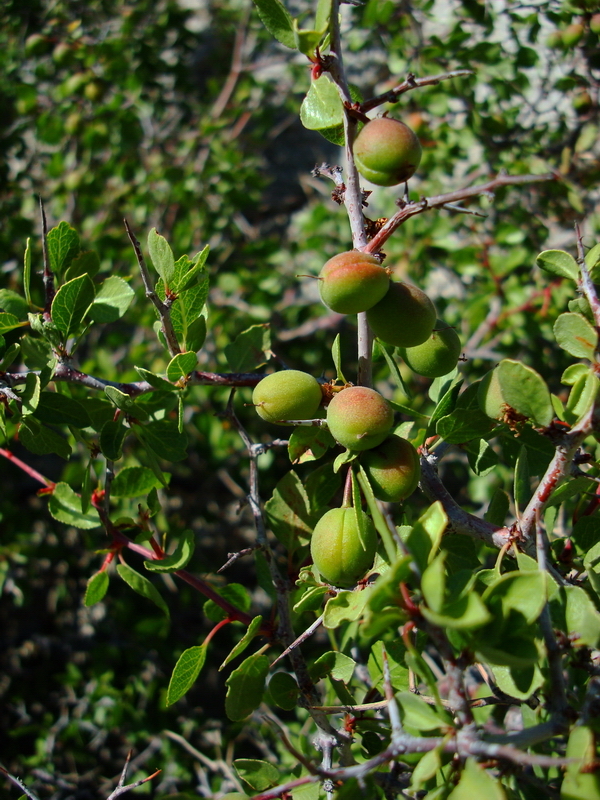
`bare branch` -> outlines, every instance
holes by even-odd
[[[417,78],[410,72],[404,81],[392,89],[360,104],[360,111],[365,113],[385,103],[395,103],[401,95],[411,90],[424,87],[424,86],[437,85],[442,81],[458,77],[467,77],[474,74],[473,70],[462,69],[436,75]]]
[[[4,774],[7,778],[9,780],[16,786],[31,800],[38,800],[37,796],[21,781],[18,777],[11,774],[4,768],[0,765],[0,773]]]
[[[129,791],[138,787],[151,780],[163,770],[156,770],[153,774],[134,783],[128,785],[124,785],[130,760],[133,751],[129,751],[127,758],[116,789],[110,794],[107,800],[116,800],[116,798]]]
[[[553,180],[557,180],[557,176],[553,173],[542,175],[520,175],[514,176],[500,175],[484,184],[464,188],[445,194],[429,197],[425,197],[418,201],[399,200],[400,210],[392,217],[388,221],[366,246],[361,248],[364,252],[373,253],[379,252],[385,243],[397,228],[409,218],[434,208],[442,208],[470,198],[487,194],[491,195],[497,189],[503,186],[520,185],[527,185],[533,183]]]

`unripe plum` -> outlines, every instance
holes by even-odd
[[[367,387],[358,386],[346,388],[334,395],[327,409],[327,421],[330,432],[338,442],[348,449],[360,451],[369,449],[378,445],[385,439],[393,424],[393,410],[387,401],[376,391]]]
[[[402,356],[410,368],[417,374],[430,378],[440,377],[449,373],[456,367],[462,348],[461,342],[454,328],[438,319],[431,335],[426,341],[419,345],[402,350]]]
[[[349,251],[334,256],[324,265],[319,276],[319,288],[322,300],[333,311],[343,314],[353,314],[365,311],[383,298],[389,288],[389,271],[381,266],[377,258],[369,254],[358,251]]]
[[[380,500],[391,502],[398,502],[410,496],[416,488],[420,478],[420,461],[417,451],[409,441],[393,434],[385,440],[381,445],[364,453],[361,457],[361,461],[375,495]]]
[[[568,48],[573,47],[579,43],[584,33],[584,26],[580,23],[573,23],[568,25],[562,33],[562,37],[563,45]]]
[[[377,535],[373,522],[363,511],[348,507],[333,509],[327,512],[316,525],[311,538],[311,554],[314,564],[325,581],[339,587],[347,587],[355,584],[372,565],[377,547]],[[363,522],[362,542],[359,533],[356,517],[357,513],[361,515]]]
[[[254,389],[252,400],[260,417],[269,422],[278,422],[295,419],[301,420],[313,418],[316,414],[322,399],[321,387],[315,378],[307,373],[296,370],[283,370],[269,375],[262,379]]]
[[[413,347],[421,344],[426,341],[432,332],[436,321],[436,310],[431,300],[423,291],[412,285],[402,282],[391,283],[385,296],[367,312],[367,319],[375,336],[387,343],[400,347]]]
[[[600,13],[595,13],[591,18],[589,24],[591,31],[596,34],[600,34]]]
[[[383,117],[371,120],[362,128],[355,140],[353,151],[357,169],[366,179],[377,185],[384,186],[393,186],[408,180],[415,172],[421,160],[421,145],[415,133],[406,125],[398,120]]]

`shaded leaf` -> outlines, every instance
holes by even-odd
[[[234,767],[240,778],[246,782],[253,790],[260,792],[265,790],[279,783],[280,777],[280,773],[278,769],[275,765],[265,761],[257,759],[252,759],[240,758],[233,761]]]
[[[138,594],[148,599],[156,605],[165,615],[168,619],[170,617],[169,610],[164,600],[154,585],[148,579],[141,575],[126,564],[119,564],[116,569],[120,577]]]
[[[185,568],[191,559],[193,555],[195,547],[195,537],[193,531],[189,530],[182,534],[174,553],[161,559],[147,560],[144,563],[145,568],[151,572],[162,573],[173,572]]]
[[[59,521],[80,529],[92,529],[98,527],[101,523],[98,513],[95,509],[91,508],[85,513],[83,513],[81,499],[67,483],[61,482],[55,485],[53,492],[49,500],[49,510],[52,516]]]
[[[257,653],[247,658],[229,677],[226,682],[227,688],[225,707],[227,717],[233,721],[243,720],[260,705],[264,693],[266,677],[270,666],[269,660],[266,656]]]
[[[262,616],[258,615],[252,619],[245,634],[242,638],[234,647],[219,668],[219,672],[231,661],[243,652],[257,635],[259,635],[259,630],[262,623]]]
[[[111,485],[111,496],[118,497],[136,497],[148,494],[151,489],[160,485],[151,469],[141,466],[134,466],[130,467],[126,467],[118,472]]]
[[[55,431],[43,425],[31,416],[27,416],[23,421],[19,429],[19,441],[31,452],[40,455],[45,455],[51,453],[55,453],[65,459],[69,459],[71,455],[72,450],[67,440]]]
[[[70,264],[74,257],[79,253],[80,247],[80,241],[79,236],[75,230],[66,222],[62,221],[48,232],[47,239],[47,247],[51,272],[61,276]]]
[[[268,360],[271,347],[270,325],[267,323],[252,326],[238,335],[233,342],[225,346],[224,350],[230,369],[235,372],[247,372],[265,364]]]

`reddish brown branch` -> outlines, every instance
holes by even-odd
[[[365,113],[385,103],[395,103],[401,95],[411,90],[432,85],[438,85],[440,82],[457,77],[467,77],[474,74],[472,70],[462,69],[436,75],[417,78],[410,72],[405,80],[392,89],[373,98],[361,104],[359,108],[361,112]]]

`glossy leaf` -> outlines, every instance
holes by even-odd
[[[219,672],[231,661],[243,652],[257,635],[259,635],[259,630],[262,623],[262,616],[258,615],[252,619],[245,634],[234,647],[219,668]]]
[[[52,516],[59,521],[80,529],[92,529],[100,526],[100,519],[96,510],[91,507],[85,514],[83,512],[80,498],[67,483],[61,482],[55,485],[54,490],[49,499],[49,510]]]
[[[190,690],[197,679],[203,667],[206,660],[207,650],[207,645],[201,645],[192,647],[185,650],[179,658],[173,670],[167,691],[166,702],[167,707],[172,705],[180,699]]]
[[[174,572],[185,568],[191,559],[193,555],[195,547],[195,534],[191,531],[185,531],[181,535],[174,553],[167,555],[162,559],[146,560],[144,563],[145,568],[151,572],[160,573]]]
[[[52,302],[51,313],[52,320],[58,329],[66,338],[77,329],[90,305],[94,301],[95,291],[94,286],[88,275],[84,274],[66,283],[58,290]]]
[[[94,574],[88,581],[84,601],[84,605],[87,607],[94,605],[102,600],[106,594],[109,584],[109,578],[108,574],[105,570]]]

